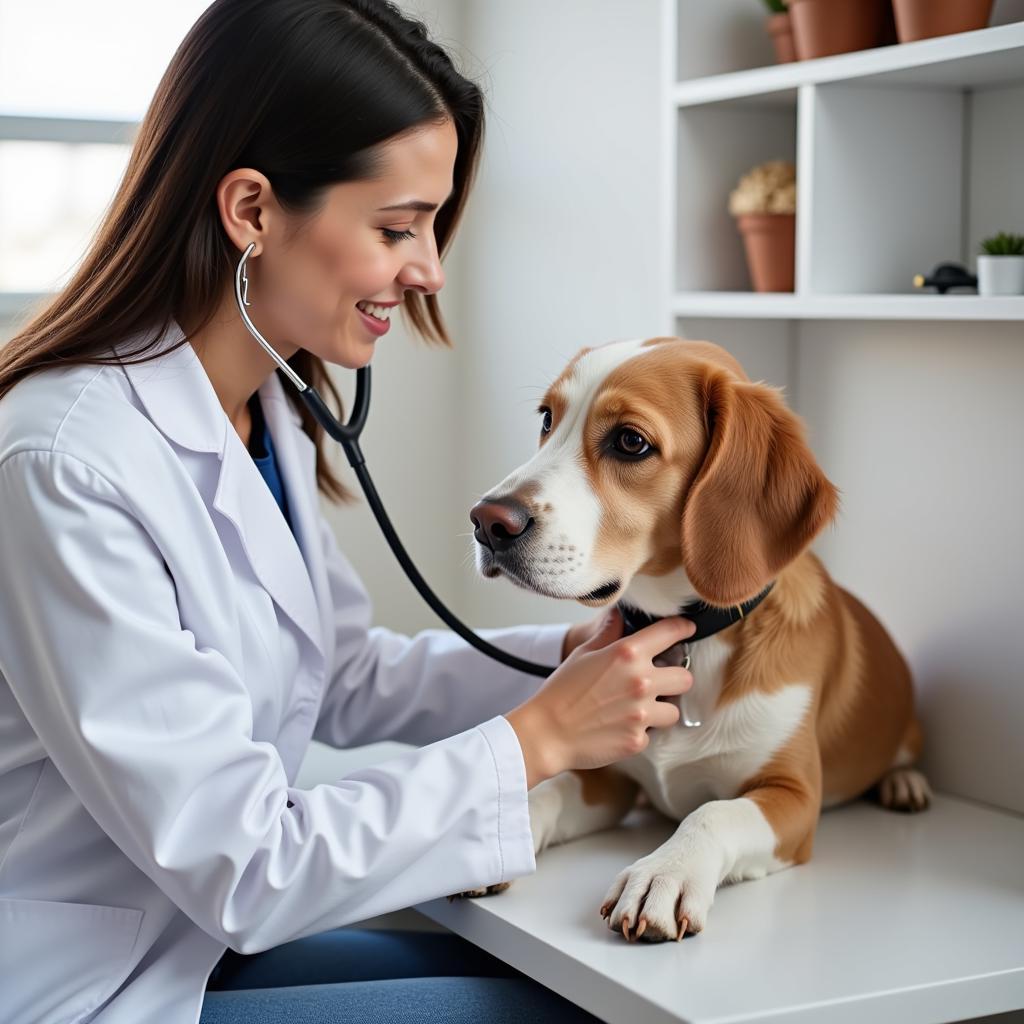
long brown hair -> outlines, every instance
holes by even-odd
[[[477,167],[483,134],[483,98],[478,86],[458,73],[444,50],[428,38],[425,26],[385,0],[216,0],[198,19],[172,57],[139,128],[125,172],[93,242],[69,283],[0,350],[0,399],[21,379],[53,365],[116,363],[100,356],[114,343],[142,331],[150,336],[130,355],[144,357],[174,320],[197,332],[211,320],[240,255],[223,230],[216,202],[216,185],[233,167],[252,166],[266,174],[281,205],[292,214],[315,214],[331,184],[369,177],[375,166],[371,147],[418,125],[450,118],[458,139],[453,194],[434,219],[438,252],[444,254],[460,219]],[[319,490],[334,502],[352,498],[324,457],[322,429],[290,385],[284,389],[302,417],[303,429],[317,445],[316,473]],[[451,345],[435,296],[409,292],[402,306],[415,329],[429,342]],[[301,349],[287,361],[300,376],[341,409],[341,400],[322,360]],[[148,362],[153,356],[119,362]]]

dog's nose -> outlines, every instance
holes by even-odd
[[[477,541],[497,552],[509,550],[513,546],[528,532],[534,522],[527,509],[522,505],[512,500],[490,501],[485,499],[474,506],[471,511],[470,517],[475,527],[474,534]]]

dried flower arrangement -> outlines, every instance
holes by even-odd
[[[796,213],[796,170],[792,162],[777,160],[758,165],[743,176],[729,198],[729,212],[735,216],[748,213]]]

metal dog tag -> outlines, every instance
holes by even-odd
[[[662,652],[653,659],[653,664],[657,666],[665,666],[680,667],[689,670],[691,662],[690,645],[683,640]],[[673,703],[677,703],[680,709],[680,721],[685,727],[694,728],[701,726],[701,720],[691,718],[687,712],[685,695],[681,694],[670,699]]]
[[[682,724],[686,727],[691,728],[700,727],[702,723],[700,719],[696,720],[690,718],[687,709],[685,695],[681,695],[679,704],[680,708]],[[683,643],[684,656],[681,665],[684,669],[689,670],[691,662],[689,644]]]

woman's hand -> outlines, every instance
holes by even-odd
[[[648,745],[647,728],[672,726],[680,719],[679,707],[657,698],[682,694],[692,686],[691,672],[679,667],[655,667],[652,662],[658,654],[695,633],[693,621],[677,617],[666,618],[623,638],[621,614],[613,608],[590,638],[578,644],[533,697],[506,715],[520,741],[525,761],[528,787],[570,768],[596,768],[639,753]]]

